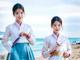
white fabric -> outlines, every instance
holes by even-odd
[[[63,60],[63,55],[62,57],[63,53],[64,52],[66,51],[69,52],[70,55],[71,53],[71,46],[68,39],[62,35],[59,35],[58,39],[57,37],[53,32],[53,34],[45,38],[45,40],[42,50],[42,54],[44,58],[50,57],[49,58],[49,60]],[[58,51],[60,52],[60,56],[53,56],[51,57],[49,53],[54,50],[51,50],[56,47],[56,46],[58,47],[57,50]],[[57,46],[57,44],[57,43],[61,45],[60,46]],[[67,60],[66,58],[65,60]]]
[[[32,43],[33,45],[34,41],[33,42],[34,38],[32,34],[32,30],[30,26],[26,24],[22,23],[21,26],[16,22],[12,24],[8,26],[7,25],[6,31],[3,38],[3,44],[6,48],[8,51],[12,48],[9,46],[12,46],[12,44],[10,45],[8,44],[9,36],[11,39],[11,43],[12,43],[18,38],[20,33],[23,32],[25,32],[31,34],[31,38],[29,39],[33,39],[33,40],[29,42],[26,38],[27,37],[22,37],[16,42],[19,43],[26,43],[24,42],[28,43]]]

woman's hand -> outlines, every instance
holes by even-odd
[[[32,44],[34,44],[31,37],[31,34],[23,32],[22,33],[21,31],[20,36],[25,36],[28,41]]]
[[[50,53],[51,56],[56,55],[58,55],[57,48],[58,47],[56,47],[52,49]]]
[[[20,36],[24,36],[28,39],[29,39],[31,35],[27,33],[23,32],[22,33],[21,31]]]
[[[67,51],[63,53],[63,57],[66,58],[68,58],[70,55]]]

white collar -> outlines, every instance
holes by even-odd
[[[58,38],[55,34],[54,32],[52,35],[56,40],[56,42],[59,46],[60,45],[63,43],[62,36],[59,32],[59,34]]]
[[[22,25],[23,27],[23,22],[20,26],[19,23],[16,22],[14,24],[20,29]]]
[[[57,35],[53,32],[52,36],[56,39],[58,39],[60,35],[60,33],[58,37],[57,36]]]

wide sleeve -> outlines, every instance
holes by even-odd
[[[11,47],[8,43],[8,40],[11,34],[9,26],[6,28],[6,30],[2,40],[3,45],[8,51],[9,53],[11,51]]]
[[[50,56],[49,44],[48,40],[46,39],[48,38],[46,38],[43,45],[42,51],[42,55],[45,59],[46,58]]]
[[[72,54],[72,50],[70,41],[69,40],[68,38],[67,40],[67,50],[70,55]]]
[[[30,38],[28,40],[31,45],[34,45],[35,43],[35,38],[32,28],[30,26],[30,33],[29,31]]]

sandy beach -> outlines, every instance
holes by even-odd
[[[71,60],[80,60],[80,44],[76,44],[72,45],[72,53]],[[35,60],[46,60],[48,59],[44,59],[41,55],[41,54],[35,58],[37,59]],[[2,58],[4,58],[4,53],[2,57],[0,54],[0,60],[6,60]],[[5,53],[6,55],[6,52]]]
[[[71,60],[80,60],[80,44],[76,44],[72,45],[72,53]],[[37,60],[48,60],[46,59],[45,59],[41,56],[40,56],[35,59]]]
[[[75,44],[77,45],[72,45],[72,60],[80,60],[80,44]]]

